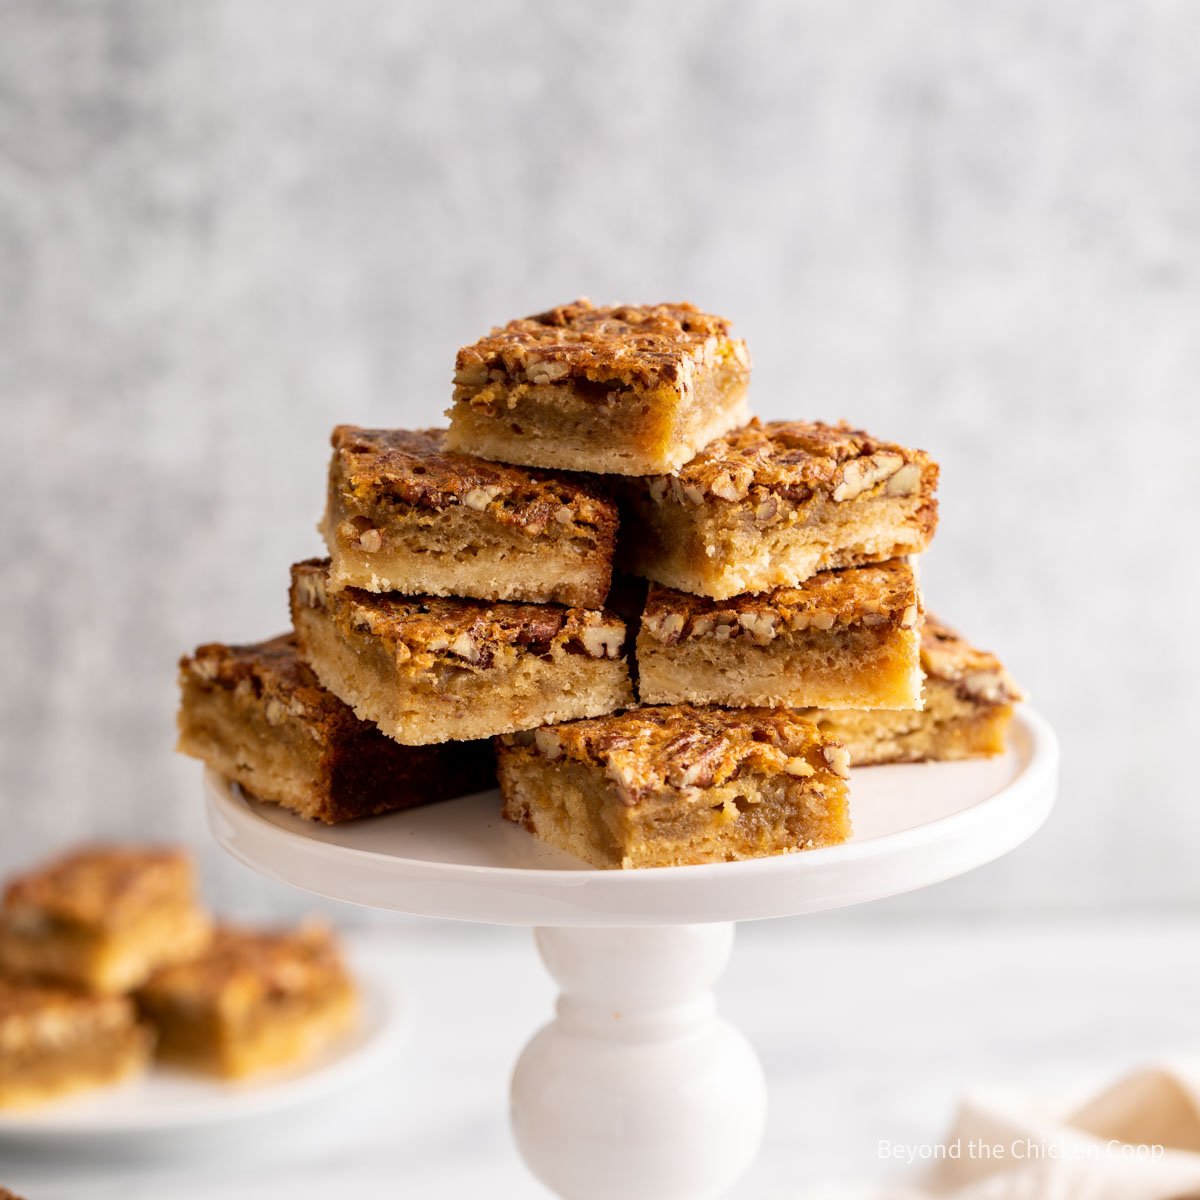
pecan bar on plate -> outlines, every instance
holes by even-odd
[[[498,767],[505,815],[544,841],[598,867],[650,867],[717,862],[777,854],[843,842],[850,834],[847,801],[848,756],[836,741],[785,709],[728,710],[682,706],[640,708],[614,716],[575,722],[498,739]]]
[[[686,304],[602,307],[581,300],[535,316],[514,321],[458,352],[448,445],[453,449],[509,463],[625,475],[640,475],[671,471],[685,463],[710,440],[746,421],[749,360],[744,343],[730,336],[729,323]]]
[[[748,706],[919,709],[922,692],[919,631],[921,602],[914,571],[905,559],[893,559],[882,564],[820,572],[798,586],[718,601],[652,585],[648,595],[637,640],[640,697],[644,703],[691,703]]]
[[[908,449],[846,426],[809,422],[753,422],[718,439],[675,473],[622,482],[623,533],[618,549],[619,566],[672,588],[718,599],[800,583],[821,570],[878,562],[925,550],[935,530],[937,466],[923,451]]]
[[[335,592],[327,587],[328,561],[311,560],[292,567],[291,609],[303,655],[323,684],[348,704],[360,718],[375,722],[386,735],[409,745],[478,738],[611,711],[632,704],[631,682],[624,655],[625,625],[611,613],[570,607],[375,594],[351,587]]]
[[[327,508],[321,527],[332,559],[330,582],[334,588],[353,586],[372,591],[557,603],[597,609],[604,604],[610,585],[617,520],[616,505],[587,479],[503,465],[445,450],[444,430],[410,432],[340,426],[334,430]]]
[[[354,1023],[357,1007],[356,986],[343,964],[337,941],[324,926],[304,926],[295,931],[261,931],[219,926],[208,950],[198,958],[157,971],[136,995],[141,1009],[158,1033],[157,1054],[165,1061],[208,1074],[238,1079],[265,1070],[304,1062],[344,1034]]]
[[[932,616],[927,616],[921,634],[921,663],[925,676],[925,703],[922,711],[870,712],[809,710],[803,714],[846,745],[854,765],[928,761],[950,761],[1002,754],[1014,704],[1023,699],[1022,692],[995,656],[975,647]]]
[[[82,848],[8,883],[0,913],[0,968],[11,973],[34,976],[100,992],[122,992],[138,984],[158,965],[190,956],[202,948],[211,934],[210,922],[196,901],[194,870],[185,852],[167,848],[99,846]]]
[[[0,975],[0,1109],[33,1107],[78,1091],[114,1083],[135,1073],[147,1063],[153,1039],[151,1032],[137,1023],[135,1007],[127,997],[84,993],[73,989]]]
[[[294,633],[249,646],[207,644],[180,662],[179,751],[202,760],[262,800],[276,803],[307,818],[334,823],[484,790],[494,784],[494,758],[488,741],[436,746],[402,746],[356,716],[350,708],[322,686],[300,655]]]

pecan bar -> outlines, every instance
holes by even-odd
[[[327,508],[321,527],[331,558],[331,587],[355,586],[369,591],[557,603],[599,609],[609,590],[617,522],[616,505],[584,479],[498,464],[445,450],[444,430],[411,432],[339,426],[334,431]]]
[[[183,851],[165,848],[99,846],[82,848],[8,883],[0,913],[0,969],[102,992],[122,992],[138,984],[158,965],[184,958],[200,950],[210,937],[210,922],[196,902],[193,863]]]
[[[505,815],[544,841],[598,867],[652,867],[728,861],[842,843],[850,834],[847,804],[848,755],[836,741],[786,710],[762,709],[728,710],[682,706],[641,708],[618,715],[560,725],[498,739],[498,768]]]
[[[925,706],[921,712],[870,712],[810,710],[803,714],[846,745],[854,765],[931,761],[948,761],[993,756],[1003,752],[1014,704],[1023,699],[1022,692],[995,656],[975,647],[932,616],[927,616],[922,630],[921,663],[925,676]]]
[[[849,426],[802,422],[753,422],[715,441],[677,472],[621,483],[624,533],[618,548],[618,562],[625,569],[670,587],[718,599],[800,583],[820,570],[867,564],[922,551],[931,540],[936,524],[937,465],[923,452],[883,442]]]
[[[330,824],[484,790],[495,784],[494,758],[488,741],[436,746],[402,746],[356,716],[350,708],[322,686],[300,655],[294,633],[244,647],[208,643],[180,661],[179,751],[202,760],[259,798],[295,811],[301,816]]]
[[[375,722],[385,734],[408,745],[472,739],[610,711],[632,704],[632,690],[624,656],[625,626],[617,617],[605,612],[559,606],[384,595],[348,588],[334,592],[326,585],[328,562],[310,560],[292,568],[291,609],[303,655],[323,684],[348,704],[360,718]]]
[[[159,1058],[202,1073],[238,1078],[309,1059],[352,1027],[357,1009],[356,990],[332,933],[320,926],[305,926],[295,931],[261,931],[219,926],[208,950],[200,957],[157,971],[136,994],[141,1010],[156,1030]]]
[[[729,323],[686,304],[602,307],[581,300],[532,317],[513,321],[458,352],[448,445],[453,449],[510,463],[624,475],[642,475],[675,470],[715,437],[742,424],[748,417],[747,398],[750,364],[744,342],[730,337]]]
[[[127,997],[89,994],[59,986],[0,976],[0,1109],[34,1107],[72,1093],[117,1082],[141,1070],[147,1062],[152,1042],[152,1032],[137,1023],[135,1007]]]
[[[913,569],[906,560],[894,559],[882,564],[819,573],[798,586],[719,601],[653,585],[649,592],[637,640],[640,696],[644,704],[691,703],[748,706],[913,709],[921,706],[920,634],[921,601]]]

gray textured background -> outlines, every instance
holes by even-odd
[[[1061,731],[1066,756],[1061,805],[1044,833],[1004,863],[872,912],[1193,907],[1200,898],[1200,808],[1188,766],[1196,721],[1196,395],[1200,358],[1200,4],[888,1],[553,4],[278,0],[248,4],[0,0],[0,377],[5,575],[0,594],[0,869],[85,832],[187,837],[230,904],[259,908],[305,903],[221,860],[203,829],[196,764],[172,757],[175,657],[201,639],[250,639],[282,628],[287,563],[315,550],[328,429],[336,422],[433,423],[446,403],[453,351],[495,322],[585,293],[598,300],[690,299],[733,317],[755,354],[754,403],[764,415],[846,417],[932,450],[943,464],[943,524],[924,571],[932,606],[1004,656]]]

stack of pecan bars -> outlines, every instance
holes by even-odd
[[[724,321],[685,304],[602,308],[580,301],[506,325],[458,352],[449,430],[335,429],[323,533],[329,556],[292,567],[292,633],[252,647],[205,646],[182,662],[181,749],[205,759],[259,796],[329,822],[483,789],[498,772],[504,815],[546,842],[599,867],[644,867],[724,861],[836,844],[850,836],[846,782],[853,764],[954,759],[999,753],[1018,690],[998,662],[926,616],[913,564],[935,533],[937,466],[927,455],[839,423],[758,421],[748,414],[749,354]]]

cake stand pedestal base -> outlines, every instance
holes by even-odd
[[[1035,712],[1023,706],[1014,717],[1008,752],[990,760],[877,767],[855,773],[851,784],[854,838],[842,845],[747,861],[630,871],[593,869],[539,842],[501,816],[495,791],[338,826],[316,826],[274,806],[257,804],[211,770],[206,776],[211,826],[218,840],[240,860],[275,879],[339,900],[423,916],[534,927],[541,956],[561,990],[556,1018],[532,1039],[517,1064],[511,1087],[512,1124],[524,1159],[540,1180],[566,1200],[699,1200],[720,1195],[750,1164],[764,1130],[765,1092],[761,1066],[745,1038],[717,1016],[711,989],[730,956],[734,923],[843,908],[902,893],[961,875],[1010,851],[1036,832],[1053,805],[1059,756],[1053,730]]]
[[[556,1018],[536,1034],[522,1053],[512,1079],[511,1114],[515,1137],[526,1164],[547,1187],[566,1200],[715,1200],[751,1164],[761,1140],[766,1113],[766,1089],[760,1061],[742,1034],[718,1016],[711,989],[730,957],[734,925],[717,924],[624,928],[538,928],[535,940],[544,963],[560,987]]]

